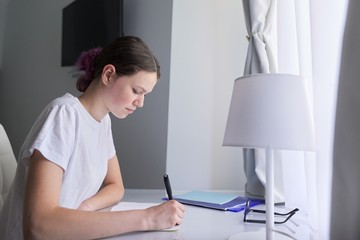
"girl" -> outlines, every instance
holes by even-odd
[[[124,188],[112,136],[109,112],[118,118],[124,118],[143,105],[145,95],[151,92],[160,76],[158,62],[144,42],[139,37],[119,37],[102,49],[94,49],[82,54],[77,63],[78,67],[86,73],[78,79],[77,88],[83,94],[78,98],[67,94],[52,101],[42,112],[33,126],[20,151],[16,176],[0,217],[0,235],[2,239],[93,239],[135,231],[154,230],[171,227],[182,223],[185,209],[183,205],[175,201],[169,201],[154,207],[142,210],[122,211],[115,212],[95,211],[115,204],[124,196]]]

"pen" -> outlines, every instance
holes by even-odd
[[[164,174],[163,179],[164,177],[164,182],[166,190],[168,197],[169,200],[173,200],[172,192],[170,183],[169,176],[166,174]]]

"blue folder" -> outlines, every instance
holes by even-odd
[[[237,212],[242,211],[245,207],[247,201],[250,200],[249,205],[251,207],[259,204],[263,204],[266,202],[262,199],[259,199],[242,196],[217,192],[196,191],[192,191],[187,193],[175,196],[174,195],[174,199],[184,204],[195,206],[202,207],[219,210]]]

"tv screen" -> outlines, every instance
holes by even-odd
[[[62,51],[61,62],[62,66],[73,66],[79,55],[84,51],[92,48],[104,46],[115,38],[123,35],[123,0],[76,0],[64,8],[62,14]]]

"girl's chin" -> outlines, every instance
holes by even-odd
[[[121,114],[116,114],[112,113],[116,118],[120,119],[124,119],[130,114],[119,113]]]

